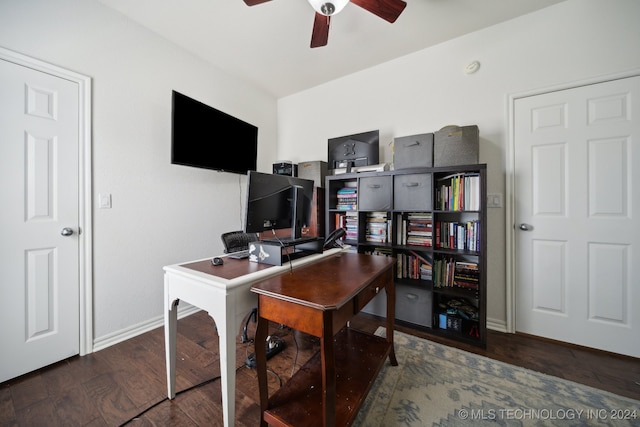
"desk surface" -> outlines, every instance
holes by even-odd
[[[284,274],[266,280],[253,285],[252,292],[291,302],[321,310],[335,310],[340,308],[374,280],[383,271],[389,268],[394,262],[392,258],[373,256],[364,256],[353,253],[341,253],[313,264],[296,269],[294,274]]]
[[[224,259],[224,264],[217,266],[212,265],[211,258],[207,258],[184,263],[169,265],[164,267],[165,272],[174,273],[183,276],[187,276],[227,291],[237,287],[256,282],[278,274],[284,273],[291,269],[295,269],[349,249],[347,247],[343,249],[339,248],[329,249],[319,254],[313,254],[293,260],[280,266],[251,262],[247,259],[234,259],[224,255],[220,256]]]
[[[202,260],[179,265],[182,267],[218,277],[230,280],[256,272],[274,267],[275,266],[253,262],[249,262],[248,259],[236,259],[225,257],[223,265],[213,265],[210,259]]]

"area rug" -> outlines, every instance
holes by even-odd
[[[430,426],[604,426],[640,426],[640,401],[634,400],[590,387],[511,365],[395,331],[394,339],[398,366],[394,367],[387,363],[376,380],[353,425],[357,427]],[[385,336],[385,328],[379,328],[375,335]]]

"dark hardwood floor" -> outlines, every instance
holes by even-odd
[[[0,384],[0,426],[119,426],[124,424],[132,426],[222,426],[222,417],[218,342],[212,319],[201,311],[178,321],[177,374],[177,396],[173,401],[166,400],[166,379],[164,349],[164,331],[162,327],[84,357],[74,357],[37,371]],[[606,390],[621,395],[640,400],[640,360],[539,339],[534,337],[489,331],[486,350],[439,340],[434,340],[502,361]],[[286,340],[287,348],[268,362],[270,371],[269,382],[272,392],[283,382],[318,349],[317,339],[272,325],[270,332]],[[255,370],[243,366],[248,354],[253,352],[253,343],[241,343],[238,337],[237,356],[236,425],[250,427],[259,425],[258,385]],[[383,322],[361,313],[351,323],[352,327],[372,332]],[[424,333],[398,326],[396,330],[426,337]],[[253,336],[255,326],[252,322],[249,327],[249,337]]]

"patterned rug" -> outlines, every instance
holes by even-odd
[[[376,380],[353,425],[357,427],[430,426],[594,426],[640,426],[640,401],[634,400],[590,387],[518,367],[395,331],[394,339],[398,366],[394,367],[387,363]],[[385,336],[385,328],[379,328],[376,335]]]

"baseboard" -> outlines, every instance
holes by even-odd
[[[164,326],[164,316],[159,316],[147,321],[105,336],[95,340],[93,344],[93,351],[95,352],[113,345],[122,342],[146,332],[150,331],[156,328]],[[507,332],[506,326],[506,322],[498,319],[487,319],[487,329],[494,330],[500,332]],[[200,311],[197,307],[185,304],[184,308],[178,308],[178,318],[182,318]]]
[[[152,319],[107,335],[94,340],[93,345],[93,352],[95,352],[119,343],[135,337],[139,335],[160,327],[164,327],[164,315],[162,315]],[[200,311],[200,309],[194,306],[185,304],[183,308],[178,307],[178,319],[182,318]]]
[[[506,333],[508,332],[505,321],[496,319],[487,319],[486,327],[488,329],[500,332]]]

